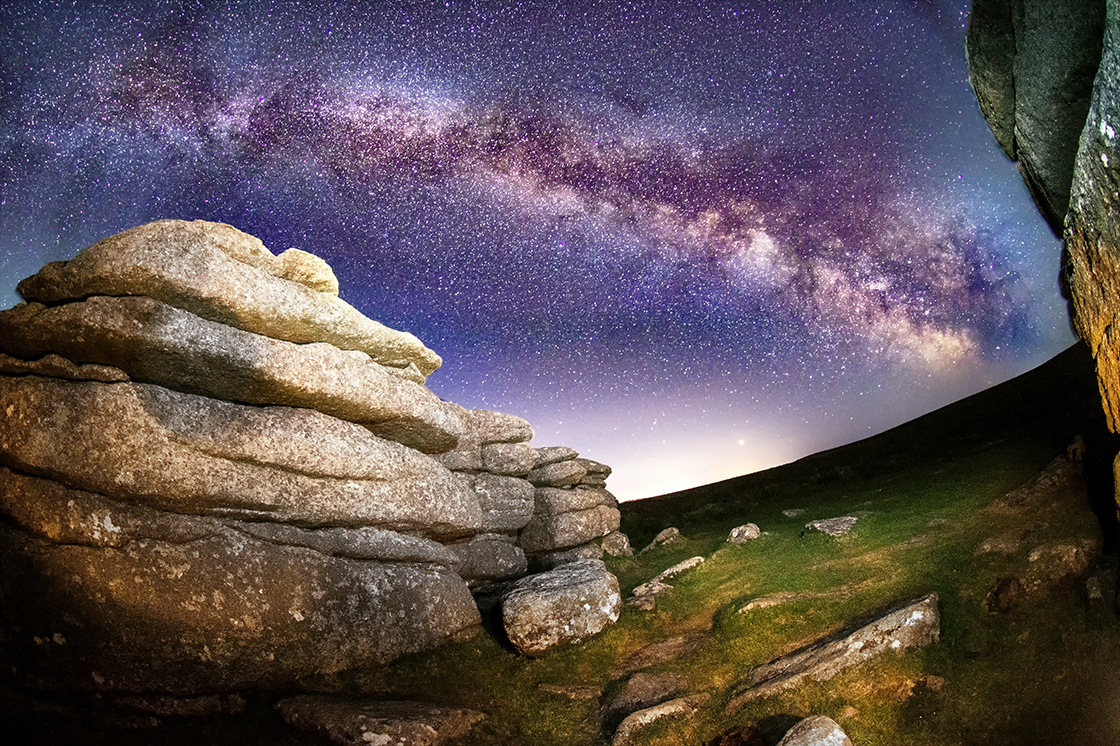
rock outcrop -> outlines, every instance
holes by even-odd
[[[1120,4],[1113,0],[1020,0],[974,0],[968,30],[969,72],[980,106],[1002,147],[1015,159],[1044,215],[1065,243],[1061,280],[1069,298],[1074,329],[1093,352],[1104,410],[1112,432],[1120,432],[1120,284],[1120,163],[1116,148],[1120,122]]]
[[[438,399],[424,384],[441,360],[412,335],[386,328],[340,300],[334,272],[321,260],[293,248],[276,257],[254,238],[222,224],[166,220],[135,228],[91,246],[68,262],[55,262],[18,285],[27,302],[0,313],[0,623],[0,662],[20,686],[185,697],[246,690],[292,690],[305,678],[383,663],[474,633],[482,619],[471,592],[491,581],[521,578],[528,569],[522,535],[537,513],[537,489],[529,478],[546,460],[581,475],[562,490],[586,503],[585,492],[602,493],[606,472],[564,448],[534,449],[530,424],[513,415],[461,408]]]
[[[1065,215],[1069,207],[1075,160],[1101,56],[1101,43],[1106,0],[978,0],[972,4],[967,35],[970,79],[982,110],[1003,150],[1016,162],[1035,201],[1057,235],[1063,232]]]

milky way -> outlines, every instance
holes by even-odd
[[[159,217],[218,219],[260,237],[276,253],[293,245],[323,256],[339,274],[342,296],[373,318],[416,334],[446,360],[428,384],[446,400],[523,415],[536,425],[538,445],[563,443],[616,468],[610,485],[623,499],[656,494],[745,472],[870,434],[1034,366],[1072,342],[1056,279],[1060,250],[985,126],[968,88],[963,43],[965,1],[840,2],[647,3],[396,3],[9,3],[0,8],[0,306],[14,304],[16,280],[109,234]]]

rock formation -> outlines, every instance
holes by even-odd
[[[618,530],[618,516],[604,482],[609,470],[564,448],[533,448],[530,423],[511,415],[463,408],[440,400],[424,384],[441,360],[412,335],[386,328],[337,298],[338,282],[325,262],[293,248],[276,257],[258,240],[227,225],[167,220],[135,228],[91,246],[69,262],[54,262],[18,285],[27,302],[0,313],[0,620],[0,661],[21,685],[39,688],[185,696],[245,690],[289,690],[305,677],[387,662],[474,632],[481,619],[470,589],[525,575],[527,554],[585,544]],[[599,522],[575,531],[561,520],[545,523],[539,505],[561,506],[547,516],[593,511]]]
[[[1068,294],[1074,330],[1093,352],[1104,409],[1112,432],[1120,432],[1120,224],[1120,164],[1116,147],[1120,124],[1120,4],[1115,0],[974,0],[968,28],[969,73],[981,108],[1004,150],[1017,160],[1028,186],[1055,231],[1064,237],[1063,285]]]

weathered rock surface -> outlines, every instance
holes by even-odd
[[[585,560],[564,565],[554,570],[525,578],[517,582],[503,597],[502,610],[504,627],[512,644],[524,655],[536,656],[556,647],[577,643],[601,631],[616,622],[620,614],[621,600],[618,582],[601,561]]]
[[[632,556],[633,552],[627,535],[617,531],[615,531],[603,538],[601,545],[604,552],[609,555],[614,557],[625,556]]]
[[[578,452],[569,447],[563,446],[544,446],[536,449],[537,458],[533,467],[539,467],[551,464],[575,459],[579,456]]]
[[[412,449],[378,438],[364,428],[308,409],[245,406],[172,391],[150,384],[75,382],[30,376],[0,379],[0,465],[57,481],[66,486],[188,514],[207,514],[288,522],[311,526],[368,526],[417,532],[435,538],[454,538],[478,531],[482,518],[477,500],[451,473]]]
[[[858,521],[858,517],[848,516],[834,518],[817,520],[809,522],[805,527],[808,530],[820,531],[834,537],[844,536],[850,533],[852,529]]]
[[[541,572],[553,569],[565,564],[582,560],[601,560],[604,553],[601,545],[595,541],[561,550],[542,552],[536,552],[527,556],[529,560],[529,567],[532,572]]]
[[[618,721],[635,712],[664,702],[674,698],[684,690],[687,682],[686,677],[680,674],[650,674],[639,672],[630,677],[623,688],[607,707],[604,714],[604,722]]]
[[[488,581],[519,577],[527,572],[527,561],[523,550],[517,545],[514,537],[498,534],[478,534],[466,542],[451,545],[447,548],[454,554],[458,561],[454,567],[459,575],[465,579],[472,588],[485,585],[484,581]]]
[[[679,539],[680,535],[679,529],[674,527],[670,527],[663,530],[656,535],[646,547],[641,550],[640,555],[658,548],[674,542]]]
[[[617,502],[604,487],[609,468],[564,447],[533,449],[531,425],[519,417],[443,403],[423,385],[441,361],[410,335],[387,329],[337,299],[338,282],[325,262],[295,249],[275,257],[257,240],[227,225],[162,220],[101,241],[68,262],[53,263],[19,285],[29,302],[0,313],[0,593],[0,665],[23,687],[110,692],[131,702],[193,702],[246,690],[295,691],[313,678],[384,663],[475,632],[481,617],[470,591],[486,593],[524,575],[529,564],[519,536],[539,512],[534,486],[524,478],[536,468],[558,477],[565,494],[541,501],[553,521],[527,532],[540,557],[564,562],[603,555],[599,539],[618,530]],[[618,584],[601,563],[577,563],[574,573],[553,577],[551,619],[520,617],[548,646],[580,640],[617,619]],[[363,743],[409,737],[418,743],[444,729],[422,722],[383,732],[364,729],[372,716],[351,713]]]
[[[1101,43],[1105,13],[1105,0],[1016,0],[977,0],[972,6],[967,36],[970,76],[977,98],[1001,146],[1017,163],[1034,198],[1056,234],[1061,235],[1069,203],[1074,161],[1101,56]]]
[[[876,621],[850,633],[829,637],[752,670],[745,679],[744,684],[728,703],[726,710],[729,714],[753,699],[770,695],[797,685],[806,680],[825,681],[847,668],[863,662],[888,650],[901,651],[938,642],[940,633],[940,619],[937,594],[932,594],[887,614]]]
[[[358,701],[311,695],[302,695],[279,701],[277,708],[283,719],[296,729],[318,735],[340,746],[440,746],[454,742],[469,734],[474,727],[485,719],[485,714],[474,710],[442,706],[418,702],[392,701]]]
[[[131,379],[234,402],[310,408],[367,426],[374,433],[425,452],[441,452],[456,446],[464,426],[457,412],[421,385],[395,377],[363,353],[345,351],[326,343],[296,344],[237,329],[145,297],[99,297],[55,307],[30,302],[0,313],[0,348],[23,359],[37,359],[52,352],[78,364],[99,364],[123,370]]]
[[[1096,361],[1098,381],[1110,429],[1120,433],[1120,318],[1120,220],[1116,206],[1120,198],[1120,165],[1115,148],[1120,119],[1120,11],[1111,0],[1026,1],[976,0],[972,5],[968,35],[970,77],[988,122],[1010,156],[1018,159],[1025,181],[1053,229],[1065,239],[1062,276],[1076,333],[1088,344]],[[1014,121],[1013,138],[1008,143],[1009,120]]]
[[[761,536],[761,531],[757,525],[752,523],[749,523],[732,529],[727,540],[728,543],[737,544],[744,544]]]
[[[482,473],[474,475],[458,475],[467,482],[477,498],[482,512],[482,530],[492,532],[506,531],[515,532],[525,527],[533,516],[534,502],[534,488],[526,480],[505,476]]]
[[[694,715],[710,700],[710,694],[701,693],[665,702],[653,707],[637,711],[626,717],[619,726],[611,742],[611,746],[626,746],[643,743],[640,732],[653,723],[666,718],[686,718]]]
[[[0,352],[0,375],[25,375],[30,374],[72,380],[81,380],[107,382],[121,382],[130,380],[125,372],[110,366],[92,364],[78,364],[54,354],[48,354],[36,360],[28,361]]]
[[[852,746],[852,742],[836,722],[825,716],[814,716],[802,720],[787,732],[777,746]]]
[[[618,530],[620,523],[620,513],[617,509],[601,505],[590,509],[552,515],[535,515],[528,525],[521,532],[520,543],[527,553],[544,552],[571,547],[586,543],[591,539],[603,537]]]
[[[528,422],[516,416],[487,410],[467,410],[456,405],[452,405],[464,427],[457,446],[452,450],[434,457],[447,468],[456,471],[475,472],[484,470],[482,451],[483,446],[496,443],[525,443],[533,438],[533,430]]]
[[[530,473],[536,462],[536,449],[526,443],[491,443],[481,447],[482,466],[486,471],[497,475],[524,476]]]
[[[536,487],[558,487],[573,486],[579,483],[587,474],[586,469],[573,460],[547,464],[536,468],[529,472],[526,478]]]
[[[98,242],[69,261],[49,263],[35,275],[20,282],[17,289],[26,300],[49,304],[101,295],[114,296],[145,295],[204,318],[258,334],[297,343],[326,342],[343,349],[364,351],[376,362],[395,367],[414,365],[426,376],[441,365],[441,359],[411,334],[392,330],[368,318],[324,288],[337,287],[320,272],[310,285],[304,283],[311,260],[303,253],[294,261],[277,259],[259,240],[225,224],[199,221],[164,220],[137,227]]]
[[[5,569],[2,584],[3,658],[16,662],[13,673],[34,687],[180,694],[285,687],[308,675],[334,673],[353,666],[387,662],[404,654],[431,648],[480,623],[477,609],[461,579],[445,566],[442,546],[401,540],[378,543],[367,536],[343,537],[285,536],[275,542],[210,518],[178,516],[138,506],[121,505],[47,481],[3,473],[6,521],[30,529],[26,532],[0,522],[0,561]],[[346,558],[353,554],[382,557],[391,561]]]
[[[1097,364],[1098,381],[1109,426],[1115,433],[1120,431],[1120,262],[1120,155],[1117,151],[1117,138],[1120,131],[1120,11],[1110,2],[1102,56],[1091,103],[1074,165],[1074,176],[1065,236],[1066,248],[1065,274],[1070,296],[1073,322],[1078,335],[1089,345]]]

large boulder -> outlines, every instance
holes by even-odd
[[[45,688],[167,693],[176,695],[290,687],[306,676],[333,673],[357,666],[384,663],[405,654],[428,649],[477,626],[481,617],[463,581],[449,567],[455,558],[437,543],[386,532],[335,530],[332,534],[169,513],[142,506],[123,504],[45,480],[0,470],[0,565],[0,621],[6,634],[0,642],[1,655],[24,684]]]
[[[1075,165],[1075,174],[1066,231],[1066,274],[1075,329],[1092,351],[1097,364],[1098,380],[1110,429],[1120,433],[1120,195],[1120,156],[1116,141],[1120,134],[1120,9],[1111,3],[1101,62]]]
[[[616,622],[620,614],[621,598],[617,578],[607,571],[603,562],[596,560],[583,560],[561,566],[557,569],[524,578],[516,583],[502,598],[502,613],[504,628],[512,644],[525,656],[538,656],[553,648],[577,643],[596,634]]]
[[[16,290],[27,300],[51,304],[98,295],[144,295],[216,322],[295,343],[326,342],[340,348],[363,351],[380,364],[403,368],[413,365],[425,376],[438,369],[442,360],[411,334],[390,329],[366,317],[336,296],[337,287],[305,252],[286,260],[274,256],[259,240],[225,224],[202,221],[163,220],[133,228],[93,244],[70,261],[48,263],[37,274],[20,282]]]
[[[974,0],[967,35],[970,77],[983,111],[1004,150],[1015,159],[1035,201],[1057,235],[1062,235],[1065,215],[1069,206],[1074,159],[1090,102],[1094,80],[1101,57],[1101,44],[1106,0]]]
[[[234,402],[310,408],[364,425],[378,435],[426,452],[447,451],[456,445],[464,427],[458,412],[421,385],[393,375],[363,352],[345,351],[326,343],[296,344],[237,329],[142,296],[115,298],[100,296],[51,308],[31,302],[0,313],[0,349],[29,361],[53,352],[77,364],[103,364],[121,369],[132,379]]]
[[[377,437],[364,428],[308,409],[245,406],[173,391],[149,384],[78,382],[27,376],[0,379],[0,465],[56,481],[66,486],[181,513],[220,515],[296,523],[307,526],[371,526],[448,539],[469,535],[480,528],[482,517],[477,498],[445,468],[412,449]]]

